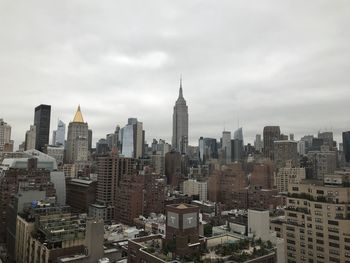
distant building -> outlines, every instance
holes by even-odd
[[[25,146],[24,150],[28,150],[35,149],[36,141],[36,126],[34,125],[30,125],[30,128],[27,132],[26,130],[25,139]]]
[[[58,120],[57,129],[58,130],[54,130],[53,133],[52,144],[56,146],[64,146],[65,144],[65,136],[66,126],[64,122],[60,120]]]
[[[296,183],[300,182],[305,179],[306,179],[306,172],[304,167],[293,167],[290,165],[286,165],[288,166],[278,169],[278,170],[275,175],[275,184],[277,188],[278,192],[287,192],[288,190],[288,185],[291,183]]]
[[[342,133],[343,145],[343,152],[345,157],[345,161],[348,162],[350,162],[350,131],[346,131],[348,132],[344,132]]]
[[[218,159],[218,151],[217,140],[214,138],[206,138],[200,137],[199,142],[199,158],[202,164],[205,164],[207,160],[208,161],[212,159]]]
[[[41,151],[43,151],[45,146],[49,144],[50,123],[51,111],[51,106],[42,104],[35,108],[34,123],[34,124],[36,128],[36,139],[35,141],[36,145],[35,149]]]
[[[294,166],[298,165],[298,163],[297,142],[293,141],[285,140],[277,140],[279,141],[274,141],[274,161],[277,169],[285,166],[287,161],[291,161]]]
[[[101,155],[101,154],[105,154],[109,152],[109,146],[106,139],[100,139],[96,144],[96,154]]]
[[[196,180],[190,179],[183,182],[183,193],[189,196],[198,196],[198,200],[203,201],[207,201],[207,193],[208,191],[207,182],[201,182]]]
[[[336,169],[337,165],[337,161],[336,152],[332,151],[309,151],[307,155],[308,159],[311,161],[313,170],[313,178],[316,179],[323,180],[325,175],[334,173]]]
[[[306,150],[305,141],[301,140],[297,142],[297,144],[298,154],[302,156],[306,154]]]
[[[222,148],[221,146],[223,156],[223,160],[225,164],[230,164],[232,161],[232,151],[231,136],[231,132],[227,131],[223,131],[222,138]]]
[[[265,126],[263,132],[264,151],[264,155],[272,160],[274,159],[273,153],[274,149],[274,141],[280,140],[280,135],[281,135],[279,126]]]
[[[63,146],[47,146],[45,151],[47,155],[51,156],[51,157],[55,158],[56,161],[58,166],[62,166],[64,161],[64,155],[65,151]]]
[[[257,134],[256,137],[255,141],[254,142],[254,147],[256,151],[261,152],[262,152],[263,148],[263,142],[261,138],[261,134]]]
[[[167,180],[167,184],[173,186],[171,187],[177,188],[181,182],[182,180],[183,173],[182,168],[182,161],[181,154],[178,152],[173,150],[165,154],[165,173]]]
[[[66,150],[66,162],[73,164],[77,162],[87,162],[89,154],[88,147],[89,142],[88,141],[89,132],[88,131],[88,124],[84,121],[81,110],[79,105],[73,120],[73,121],[69,123]]]
[[[143,157],[144,153],[144,136],[145,136],[142,122],[140,122],[135,118],[129,118],[128,121],[127,125],[123,128],[121,129],[122,147],[122,153],[125,157],[134,158],[139,158]]]
[[[10,143],[11,141],[11,126],[5,122],[4,121],[3,119],[0,119],[0,152],[3,152],[4,150],[5,145]]]
[[[180,83],[179,96],[175,104],[173,114],[173,126],[172,143],[172,147],[181,153],[185,154],[187,153],[188,139],[188,106],[186,105],[186,101],[183,96],[182,84],[182,80],[180,80]]]

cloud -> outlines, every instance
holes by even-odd
[[[143,122],[148,142],[157,137],[171,140],[172,110],[178,94],[179,76],[183,75],[184,94],[189,107],[190,119],[190,142],[197,145],[198,136],[205,136],[219,138],[224,127],[231,130],[237,128],[238,119],[243,127],[246,140],[252,142],[256,133],[262,133],[263,126],[273,124],[280,125],[283,133],[296,133],[296,137],[326,129],[333,130],[338,140],[342,130],[349,130],[349,113],[350,53],[350,5],[348,1],[286,1],[270,0],[262,2],[257,0],[241,1],[158,0],[144,1],[105,1],[85,0],[50,2],[39,0],[18,3],[14,1],[0,1],[0,88],[2,101],[0,105],[0,117],[12,125],[13,137],[17,145],[24,140],[24,135],[34,118],[34,107],[41,103],[52,104],[51,129],[55,128],[58,117],[67,123],[73,118],[77,105],[81,104],[84,117],[94,131],[95,141],[114,130],[117,124],[123,126],[129,117],[136,117]]]

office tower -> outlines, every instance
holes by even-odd
[[[183,96],[182,84],[182,80],[180,80],[180,83],[179,96],[175,104],[173,114],[173,128],[172,143],[172,147],[178,151],[183,154],[187,154],[188,138],[188,107],[185,100]]]
[[[120,147],[120,142],[119,137],[120,131],[120,127],[121,126],[117,125],[115,130],[114,133],[108,134],[107,133],[106,138],[108,145],[110,151],[115,150],[121,150]]]
[[[302,156],[305,155],[306,151],[305,143],[306,143],[305,141],[301,140],[297,142],[297,144],[298,154]]]
[[[289,136],[289,140],[294,141],[294,134],[292,132]]]
[[[28,150],[35,149],[36,141],[36,126],[34,125],[30,125],[30,128],[27,132],[26,130],[25,139],[25,146],[24,150]]]
[[[80,105],[79,105],[74,117],[73,121],[69,123],[66,150],[66,162],[73,164],[77,162],[84,162],[88,161],[88,138],[89,134],[88,129],[88,124],[84,120],[81,112]]]
[[[116,215],[115,207],[117,200],[117,191],[123,176],[128,176],[133,174],[134,164],[135,160],[131,158],[127,158],[120,156],[116,153],[113,152],[106,156],[101,156],[97,157],[97,181],[96,202],[101,205],[105,206],[105,220],[114,220]]]
[[[273,153],[274,149],[274,145],[273,142],[279,140],[280,140],[280,127],[278,126],[265,126],[263,132],[264,152],[264,153],[266,157],[271,159],[272,161],[274,158]]]
[[[0,152],[3,152],[6,144],[9,144],[11,141],[11,126],[6,123],[3,119],[0,119]]]
[[[261,134],[257,134],[256,137],[256,138],[254,142],[254,147],[256,151],[261,152],[262,152],[263,148],[263,141],[261,139]]]
[[[243,140],[238,139],[235,139],[231,140],[231,159],[236,162],[239,161],[241,161],[244,155],[244,149]]]
[[[65,144],[65,134],[66,126],[64,122],[60,120],[58,120],[57,129],[58,130],[54,130],[53,133],[52,144],[55,146],[64,146]]]
[[[206,138],[200,137],[199,142],[199,155],[200,161],[203,165],[204,164],[209,160],[218,158],[218,148],[216,139],[212,138]]]
[[[274,154],[273,152],[275,165],[277,169],[285,166],[287,161],[291,161],[293,166],[298,166],[297,142],[294,141],[282,140],[280,141],[274,141]]]
[[[198,197],[198,200],[203,201],[207,201],[207,190],[208,192],[207,182],[198,181],[193,179],[190,179],[183,182],[183,193],[186,195],[191,196],[195,198]]]
[[[48,105],[41,104],[35,108],[34,123],[36,127],[36,138],[35,142],[36,144],[35,149],[43,152],[44,151],[44,147],[49,144],[50,123],[51,107],[52,106]]]
[[[122,153],[125,157],[134,158],[139,158],[143,157],[144,153],[144,135],[143,126],[142,122],[140,122],[135,118],[129,118],[128,120],[128,124],[124,127],[121,129],[122,145]]]
[[[314,137],[313,135],[306,135],[302,137],[301,140],[302,141],[306,142],[305,143],[305,154],[307,154],[309,150],[312,150],[312,144]]]
[[[231,132],[227,131],[223,131],[222,138],[222,145],[221,150],[222,148],[222,153],[224,157],[223,159],[224,159],[225,164],[230,164],[232,160],[231,155],[232,150],[231,143]]]
[[[346,163],[347,162],[350,162],[350,131],[347,131],[342,133],[343,145],[343,150],[345,158]]]
[[[316,179],[323,180],[325,175],[330,174],[331,174],[336,170],[336,166],[337,162],[336,152],[332,151],[309,151],[307,155],[308,159],[311,161],[313,170],[313,178]]]
[[[90,129],[88,129],[88,151],[91,152],[92,148],[92,143],[93,131]]]
[[[243,141],[243,130],[241,126],[240,128],[238,128],[235,132],[234,130],[234,134],[233,139],[235,139]]]
[[[329,149],[333,149],[335,142],[333,140],[333,132],[318,132],[318,138],[323,140],[323,144],[326,145],[327,145],[331,148]]]
[[[350,194],[349,181],[349,173],[337,172],[334,174],[326,176],[325,180],[315,181],[305,181],[301,183],[290,184],[288,187],[288,193],[285,216],[286,220],[283,230],[284,234],[287,262],[349,262],[350,250],[350,220],[349,216]]]
[[[234,161],[240,161],[242,158],[244,154],[244,144],[243,135],[243,131],[242,127],[239,127],[234,133],[233,139],[231,142],[231,159]]]
[[[106,139],[100,139],[96,144],[96,154],[98,154],[99,155],[108,153],[109,149],[108,144]]]

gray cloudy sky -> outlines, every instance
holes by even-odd
[[[189,106],[191,144],[196,144],[199,136],[219,138],[224,127],[228,130],[237,129],[237,119],[243,127],[246,141],[252,141],[256,133],[261,133],[264,125],[280,125],[283,133],[295,133],[296,137],[322,130],[333,130],[336,138],[340,138],[341,131],[350,129],[350,4],[349,0],[307,1],[302,0],[280,1],[187,0],[109,1],[65,0],[55,1],[41,0],[11,1],[0,0],[0,89],[1,93],[0,116],[12,126],[12,136],[17,145],[24,140],[25,132],[33,122],[34,107],[42,103],[52,105],[51,129],[56,128],[58,117],[67,123],[72,119],[79,102],[85,119],[94,133],[94,140],[112,132],[117,124],[124,125],[129,117],[136,117],[143,122],[147,140],[154,138],[171,139],[172,114],[173,106],[178,94],[179,76],[183,75],[184,95]]]

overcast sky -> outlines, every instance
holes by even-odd
[[[196,146],[199,136],[219,138],[224,128],[232,131],[237,128],[238,122],[242,126],[246,142],[253,142],[253,137],[267,125],[280,125],[283,133],[294,133],[297,139],[306,134],[316,134],[318,130],[333,130],[336,139],[340,139],[341,132],[350,128],[350,1],[319,0],[263,1],[173,0],[107,1],[69,0],[52,1],[44,0],[8,1],[0,0],[0,117],[12,126],[12,137],[17,145],[24,140],[25,132],[33,122],[35,106],[43,103],[52,105],[51,130],[56,129],[58,117],[68,124],[72,119],[79,103],[84,117],[94,133],[94,141],[113,131],[116,125],[125,126],[128,117],[136,117],[143,122],[148,143],[153,138],[171,140],[173,107],[178,94],[180,73],[183,77],[184,96],[189,108],[189,130],[190,142]]]

